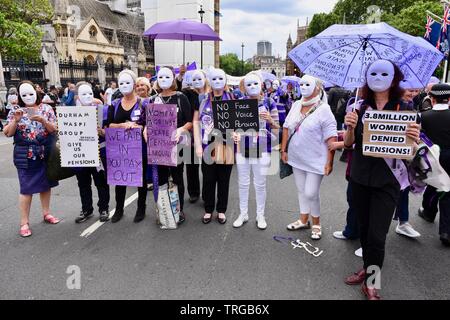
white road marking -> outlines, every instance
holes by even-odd
[[[80,236],[80,237],[84,237],[87,238],[100,228],[102,226],[106,223],[98,221],[84,231]],[[125,201],[125,203],[124,208],[128,207],[131,204],[138,199],[138,192],[137,192]],[[110,212],[109,216],[110,220],[113,216],[115,212],[115,209]]]

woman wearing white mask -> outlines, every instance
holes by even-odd
[[[334,151],[329,151],[329,147],[337,140],[337,123],[329,105],[321,82],[313,77],[306,75],[301,79],[300,88],[303,98],[294,104],[284,124],[282,148],[282,161],[292,166],[297,187],[301,215],[299,220],[287,226],[289,231],[311,228],[309,219],[311,215],[313,224],[311,238],[315,240],[320,240],[322,236],[322,229],[320,221],[320,186],[324,176],[330,175],[333,169]]]
[[[192,88],[187,88],[182,91],[186,96],[191,104],[194,122],[198,119],[198,113],[201,103],[208,95],[210,90],[209,83],[204,72],[200,70],[198,70],[192,73]],[[194,134],[192,131],[191,161],[192,162],[186,164],[187,178],[187,187],[190,200],[190,203],[195,203],[199,200],[201,191],[199,173],[200,163],[199,159],[196,155],[194,144]]]
[[[98,192],[98,205],[101,223],[109,220],[109,212],[110,190],[107,182],[107,178],[105,170],[106,166],[106,149],[103,128],[99,128],[100,157],[103,165],[100,171],[98,168],[80,168],[76,170],[76,173],[82,206],[81,214],[75,220],[76,223],[83,223],[93,216],[94,209],[92,195],[92,181],[93,179]],[[79,82],[76,86],[76,106],[87,106],[97,108],[103,108],[103,103],[99,99],[95,99],[92,87],[92,85],[86,82]]]
[[[164,67],[159,70],[157,77],[157,83],[156,88],[159,94],[151,98],[151,102],[157,104],[164,104],[177,105],[177,125],[176,138],[177,142],[181,142],[182,136],[187,136],[192,129],[192,109],[188,99],[183,93],[177,91],[177,83],[172,69]],[[184,205],[184,198],[185,190],[183,172],[184,174],[184,164],[182,161],[178,166],[173,167],[158,165],[158,179],[159,187],[169,183],[169,177],[172,176],[173,182],[178,188],[180,204],[180,219],[179,223],[183,223],[185,220]],[[142,122],[146,123],[146,115],[143,113]],[[144,129],[144,138],[147,139],[147,128]],[[182,151],[177,154],[183,157],[183,152]]]
[[[58,183],[49,181],[46,174],[46,158],[48,157],[56,129],[56,118],[53,109],[49,106],[41,103],[41,98],[37,93],[32,83],[28,81],[24,81],[19,85],[18,92],[18,105],[13,106],[7,118],[7,124],[4,131],[7,137],[14,137],[14,163],[17,168],[20,186],[20,191],[19,204],[21,216],[21,222],[20,235],[23,237],[28,237],[32,235],[29,222],[29,216],[33,194],[40,194],[41,203],[44,221],[50,224],[57,224],[61,221],[50,214],[50,208],[51,188],[57,187]]]
[[[228,206],[229,186],[233,165],[225,163],[218,163],[212,157],[205,153],[213,149],[214,143],[216,138],[213,133],[214,126],[213,101],[225,101],[234,99],[233,95],[227,92],[227,78],[225,72],[219,69],[212,69],[209,74],[209,81],[211,85],[211,93],[205,92],[207,95],[203,100],[199,108],[194,115],[194,131],[196,154],[199,158],[203,158],[202,168],[203,178],[203,198],[205,205],[205,214],[202,220],[204,224],[209,224],[213,218],[214,211],[217,211],[217,221],[221,224],[225,224],[227,220],[226,215]],[[207,80],[199,75],[194,74],[194,86],[198,79],[198,87]],[[221,142],[217,143],[226,143],[226,138]],[[216,200],[216,189],[217,191],[217,203]]]
[[[107,127],[112,128],[133,129],[137,128],[142,129],[144,124],[141,120],[142,113],[145,113],[145,109],[148,103],[148,99],[142,99],[137,96],[135,92],[135,86],[137,78],[133,71],[125,70],[118,75],[119,91],[123,94],[123,98],[114,100],[108,111]],[[138,188],[138,202],[136,214],[133,222],[137,223],[141,222],[145,217],[147,191],[148,193],[146,176],[147,166],[143,165],[143,186]],[[112,223],[117,223],[123,218],[126,193],[127,187],[123,186],[116,186],[115,189],[116,206],[115,213],[111,220]],[[147,163],[146,147],[143,141],[143,163]]]
[[[266,185],[268,170],[270,166],[272,145],[274,141],[278,142],[279,119],[278,112],[275,102],[271,99],[264,96],[262,89],[262,78],[256,73],[251,71],[241,82],[241,91],[246,93],[245,99],[254,99],[258,101],[260,124],[260,128],[259,132],[250,136],[237,133],[234,134],[234,139],[237,146],[236,160],[238,172],[238,176],[240,203],[240,215],[233,225],[235,228],[239,228],[249,220],[248,210],[249,192],[252,170],[254,177],[254,184],[256,196],[257,216],[257,226],[260,230],[264,230],[268,227],[265,217],[265,209],[267,190]]]
[[[394,164],[395,160],[364,156],[362,151],[364,125],[363,121],[366,111],[371,110],[405,110],[406,106],[401,100],[403,92],[399,84],[403,79],[403,75],[399,68],[389,61],[379,60],[369,66],[366,76],[367,85],[363,89],[363,103],[358,111],[350,112],[346,115],[345,122],[347,128],[344,139],[346,148],[355,145],[352,159],[351,178],[351,184],[353,200],[353,206],[358,216],[358,221],[360,228],[360,238],[362,247],[364,264],[363,269],[346,279],[345,283],[349,285],[362,285],[362,291],[369,300],[379,300],[380,297],[373,283],[368,283],[369,279],[377,279],[384,263],[386,238],[398,202],[403,180],[397,177],[392,169],[404,164],[400,160]],[[420,125],[412,124],[407,128],[407,135],[415,141],[419,141],[420,131]]]

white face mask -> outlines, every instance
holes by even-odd
[[[245,88],[248,96],[253,97],[261,95],[262,85],[260,78],[258,76],[254,75],[250,75],[246,77],[245,76],[244,82]]]
[[[128,95],[132,93],[134,90],[134,86],[135,84],[133,79],[132,76],[126,73],[119,78],[119,88],[120,92],[124,95]]]
[[[78,90],[78,96],[82,106],[90,106],[93,104],[94,100],[94,95],[91,87],[87,85],[81,85]]]
[[[213,90],[221,90],[225,88],[227,81],[227,77],[224,71],[220,69],[214,69],[210,74],[210,80],[211,86]]]
[[[389,90],[392,84],[394,78],[395,72],[394,66],[391,62],[384,60],[378,60],[370,66],[367,72],[367,84],[371,90],[378,93],[383,92]]]
[[[274,90],[278,90],[280,86],[280,84],[278,80],[275,80],[272,85],[272,86]]]
[[[196,72],[193,74],[192,81],[193,87],[196,89],[201,89],[205,87],[206,80],[204,74],[201,72]]]
[[[272,88],[272,83],[270,81],[266,81],[265,84],[265,88],[268,90]]]
[[[308,98],[312,96],[316,88],[317,84],[317,83],[316,79],[310,76],[306,75],[301,79],[300,83],[300,87],[301,93],[303,97]]]
[[[163,90],[166,90],[171,88],[173,84],[174,80],[174,76],[172,71],[170,69],[166,68],[161,68],[159,72],[158,71],[157,79],[159,87]]]
[[[33,106],[36,104],[37,98],[37,94],[35,90],[31,84],[25,83],[20,86],[19,91],[20,96],[22,100],[26,106]]]

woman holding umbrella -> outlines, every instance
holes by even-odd
[[[353,195],[353,202],[354,208],[358,215],[363,253],[364,266],[361,270],[346,279],[345,283],[349,285],[362,285],[362,291],[369,300],[380,300],[376,287],[368,280],[378,277],[384,261],[386,237],[398,202],[401,187],[399,182],[385,159],[364,156],[362,148],[363,140],[363,121],[365,112],[369,110],[405,110],[405,106],[401,100],[403,92],[399,85],[403,79],[403,75],[399,68],[389,61],[385,60],[378,60],[369,66],[366,76],[366,84],[363,90],[363,101],[360,110],[348,113],[345,119],[347,129],[345,133],[345,146],[349,148],[355,144],[351,174],[351,184]],[[414,124],[407,129],[407,135],[415,141],[419,141],[420,133],[420,125]]]

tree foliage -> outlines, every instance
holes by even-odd
[[[316,36],[318,34],[327,28],[332,25],[340,22],[338,16],[334,13],[332,12],[328,14],[327,13],[323,13],[315,14],[308,28],[307,35],[308,38]]]
[[[242,76],[253,70],[253,65],[247,62],[244,62],[244,74],[242,71],[242,62],[236,54],[232,53],[228,53],[228,54],[220,56],[220,68],[224,70],[228,75],[235,76]]]
[[[35,59],[39,57],[43,33],[40,25],[50,22],[53,15],[53,10],[50,4],[49,0],[0,0],[0,55],[14,58]]]

